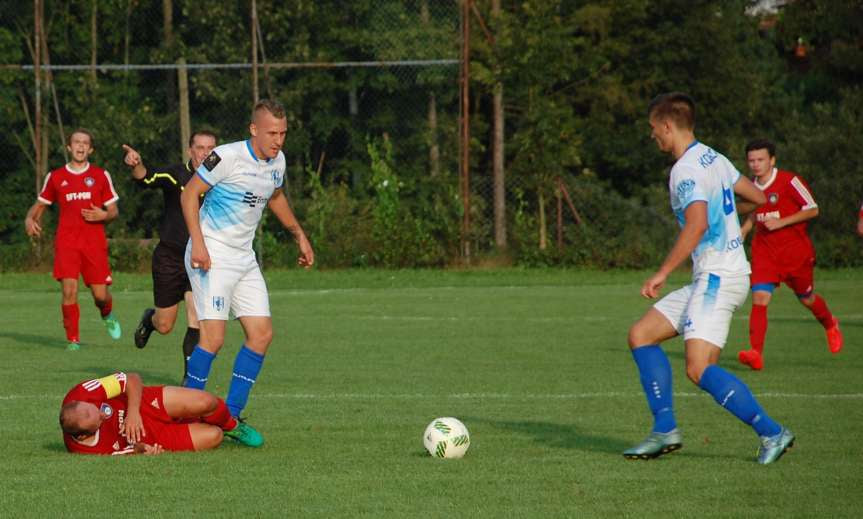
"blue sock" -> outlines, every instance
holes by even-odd
[[[703,373],[699,384],[701,388],[711,394],[718,403],[746,424],[751,426],[759,436],[774,436],[781,431],[780,425],[770,418],[761,407],[747,386],[735,376],[716,365],[710,365]]]
[[[647,398],[648,405],[654,417],[654,432],[666,433],[676,428],[676,423],[673,410],[672,380],[670,363],[662,348],[658,345],[649,345],[632,349],[632,355],[639,369],[640,379]]]
[[[183,382],[184,387],[204,390],[213,360],[216,356],[216,354],[206,351],[197,344],[188,360],[186,376]]]
[[[231,383],[229,389],[226,401],[227,406],[234,417],[238,417],[245,406],[250,392],[262,367],[264,356],[251,350],[247,346],[243,345],[237,355],[234,365]]]

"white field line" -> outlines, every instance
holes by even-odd
[[[644,399],[643,392],[586,392],[582,393],[519,394],[513,393],[460,393],[444,395],[435,395],[416,393],[330,393],[326,394],[306,393],[270,393],[254,394],[253,398],[292,400],[436,400],[444,399],[459,400],[557,400],[637,398]],[[755,395],[761,398],[786,398],[832,400],[863,400],[863,393],[810,394],[804,393],[764,392]],[[63,395],[36,394],[32,395],[20,394],[0,395],[0,401],[33,400],[61,400]],[[709,397],[705,392],[676,392],[673,396],[682,398]]]

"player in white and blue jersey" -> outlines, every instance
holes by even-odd
[[[651,308],[630,328],[628,340],[654,420],[652,432],[644,441],[623,453],[627,459],[650,459],[678,449],[682,446],[682,437],[675,420],[672,398],[671,368],[667,357],[659,345],[662,341],[682,334],[684,338],[687,377],[716,400],[723,407],[755,430],[761,441],[758,452],[758,462],[764,464],[775,462],[793,443],[794,435],[767,415],[744,383],[717,364],[726,339],[734,310],[744,302],[748,293],[750,267],[745,255],[734,195],[759,205],[766,201],[763,193],[722,155],[694,139],[695,107],[691,97],[681,93],[662,94],[651,102],[648,112],[653,138],[661,151],[671,154],[677,160],[670,172],[669,186],[671,206],[681,227],[677,240],[659,270],[644,283],[640,292],[647,298],[656,298],[670,273],[691,255],[693,266],[692,283],[665,296]]]
[[[269,207],[285,228],[292,233],[299,247],[299,265],[308,268],[315,262],[313,249],[294,215],[282,190],[285,172],[285,159],[281,149],[288,131],[284,108],[276,102],[264,100],[255,105],[250,126],[251,139],[219,146],[203,161],[183,191],[181,202],[190,237],[186,250],[185,260],[200,325],[200,341],[189,358],[185,386],[204,390],[212,362],[223,345],[227,320],[231,313],[239,320],[245,333],[245,343],[237,354],[226,402],[232,416],[239,418],[262,366],[273,332],[266,285],[252,248],[253,239],[265,207]],[[241,421],[242,434],[236,435],[242,443],[258,447],[264,440],[257,431]],[[205,193],[204,204],[199,208],[198,199]]]

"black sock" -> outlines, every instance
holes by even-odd
[[[200,337],[200,330],[197,328],[188,327],[183,341],[183,352],[184,364],[183,377],[186,376],[188,360],[197,345],[198,345]]]

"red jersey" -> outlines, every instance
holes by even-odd
[[[63,404],[73,401],[80,401],[94,404],[105,414],[109,416],[102,424],[94,436],[86,443],[77,440],[67,433],[63,433],[65,446],[70,452],[90,454],[128,454],[133,451],[132,447],[119,431],[123,424],[127,406],[126,385],[126,373],[119,372],[99,379],[88,380],[79,384],[70,390],[63,400]]]
[[[59,209],[59,222],[57,227],[56,242],[69,246],[106,244],[104,222],[86,222],[81,213],[81,209],[89,209],[93,206],[100,207],[116,202],[119,198],[113,186],[111,178],[107,171],[88,163],[85,169],[78,171],[72,169],[68,164],[49,173],[38,196],[40,202],[50,205],[57,202]]]
[[[814,249],[807,232],[808,222],[804,221],[771,231],[763,224],[767,219],[784,218],[800,211],[818,207],[805,181],[792,172],[774,169],[765,186],[755,182],[756,186],[763,191],[767,199],[766,203],[757,208],[755,215],[756,219],[755,232],[752,244],[753,261],[758,262],[758,256],[767,255],[778,265],[791,265],[814,256]]]

